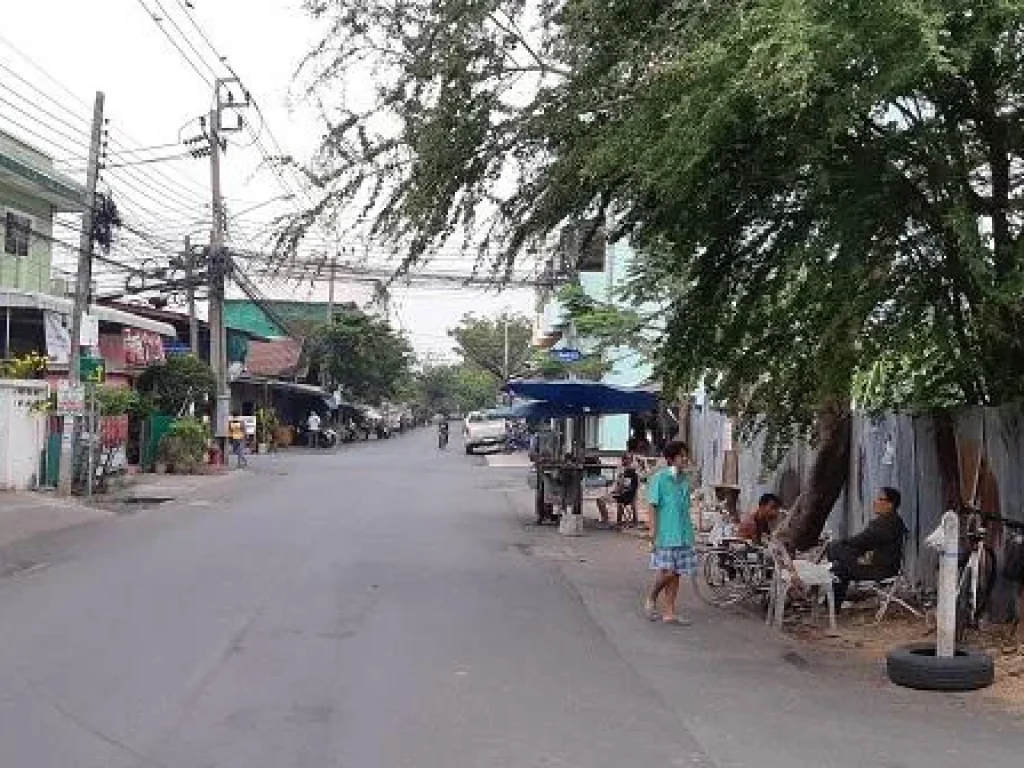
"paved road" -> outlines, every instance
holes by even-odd
[[[485,468],[458,449],[438,454],[429,433],[325,454],[254,459],[254,473],[227,498],[162,509],[81,528],[35,546],[38,567],[0,580],[0,764],[5,768],[215,768],[371,768],[757,766],[897,766],[1016,765],[1024,751],[1024,734],[1008,721],[966,714],[959,709],[837,678],[822,699],[811,692],[825,684],[800,670],[780,669],[776,641],[751,639],[749,622],[700,618],[690,637],[644,623],[635,614],[636,585],[596,563],[602,541],[582,542],[588,557],[572,559],[553,534],[527,531],[503,488],[522,481],[511,471]],[[620,545],[608,557],[632,556]]]

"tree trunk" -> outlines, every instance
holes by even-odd
[[[941,411],[935,415],[935,440],[943,501],[943,510],[958,509],[962,506],[962,500],[960,462],[954,423],[949,411]]]
[[[810,475],[808,488],[800,494],[795,503],[783,536],[783,543],[795,551],[808,550],[817,543],[832,510],[847,483],[849,474],[852,428],[852,415],[848,407],[833,405],[819,409],[816,426],[817,438],[816,453]]]

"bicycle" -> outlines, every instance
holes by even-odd
[[[694,582],[697,594],[704,602],[715,607],[729,607],[757,596],[766,597],[770,594],[774,570],[774,562],[766,549],[738,539],[732,539],[703,549],[699,553],[698,567]]]
[[[958,575],[956,613],[956,639],[959,644],[964,641],[968,630],[978,629],[983,615],[986,610],[996,579],[996,558],[994,549],[988,542],[989,529],[985,525],[986,520],[1014,530],[1013,540],[1018,543],[1024,528],[1024,523],[984,512],[974,507],[966,507],[959,512],[960,516],[966,518],[964,538],[967,542],[966,559],[961,552]]]

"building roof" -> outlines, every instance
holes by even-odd
[[[25,194],[46,201],[58,212],[82,212],[85,206],[85,187],[55,170],[51,158],[15,136],[0,131],[0,182]]]
[[[99,301],[104,306],[122,310],[134,314],[167,323],[179,327],[187,327],[190,318],[186,313],[177,311],[157,308],[147,304],[137,304],[109,299]],[[272,337],[262,335],[244,328],[237,327],[228,322],[228,329],[242,334],[250,339],[260,341],[269,341]],[[208,329],[208,321],[198,318],[198,326],[203,329]]]
[[[265,337],[282,337],[288,335],[288,330],[284,329],[255,302],[245,299],[227,299],[224,303],[225,322],[231,327],[246,330]],[[261,303],[265,305],[286,322],[303,332],[330,321],[330,305],[325,302],[312,302],[288,300],[267,300]],[[335,311],[357,307],[355,303],[339,302],[335,304]]]
[[[0,307],[57,312],[61,314],[70,314],[73,310],[74,302],[69,299],[38,293],[4,288],[0,290]],[[176,337],[177,332],[173,325],[107,306],[93,304],[89,309],[89,313],[100,321],[150,331],[165,337]]]
[[[262,342],[258,341],[250,343],[246,360],[245,369],[250,376],[261,377],[279,377],[292,376],[298,374],[302,355],[302,345],[293,339],[287,338]]]

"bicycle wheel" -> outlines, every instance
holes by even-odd
[[[966,641],[967,630],[973,626],[974,618],[974,608],[972,596],[973,589],[972,585],[973,581],[972,574],[973,568],[970,564],[963,568],[959,576],[955,620],[955,637],[958,645]]]
[[[694,583],[697,594],[704,602],[717,607],[727,607],[735,604],[746,598],[752,592],[747,574],[747,565],[733,553],[726,550],[715,549],[702,552]]]

